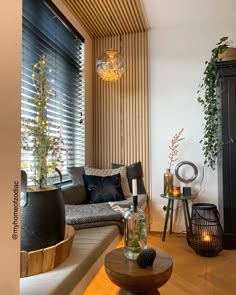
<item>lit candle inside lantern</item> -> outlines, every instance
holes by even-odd
[[[133,196],[137,196],[137,179],[132,179],[132,188]]]
[[[212,239],[210,235],[211,234],[209,234],[205,231],[203,231],[202,236],[202,240],[205,242],[210,242]]]

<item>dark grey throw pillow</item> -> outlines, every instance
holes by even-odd
[[[121,186],[121,181],[120,174],[116,174],[111,176],[104,176],[106,177],[91,175],[85,175],[84,173],[83,177],[85,186],[87,190],[87,192],[88,198],[90,203],[99,203],[113,201],[118,201],[125,200],[125,199]]]
[[[74,185],[63,186],[62,188],[62,192],[65,205],[66,204],[76,205],[88,203],[87,197],[87,193],[86,189],[84,185],[76,184],[72,184]]]
[[[67,170],[74,184],[79,184],[83,185],[84,183],[82,175],[85,173],[84,166],[79,166],[81,167],[67,167]]]
[[[127,166],[126,165],[127,171],[127,176],[129,184],[130,190],[132,193],[132,179],[137,179],[137,190],[138,194],[146,194],[146,190],[143,181],[143,174],[142,165],[140,161]],[[119,164],[118,164],[112,163],[112,169],[114,169],[125,165]]]

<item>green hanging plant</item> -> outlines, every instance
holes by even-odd
[[[205,164],[213,170],[215,169],[217,156],[219,152],[221,146],[218,135],[219,129],[219,104],[217,99],[216,90],[219,81],[217,73],[217,62],[219,62],[219,54],[221,54],[229,47],[230,43],[228,40],[228,37],[222,37],[211,52],[211,56],[210,60],[205,62],[206,66],[202,82],[199,86],[198,92],[198,102],[202,105],[204,114],[204,131],[203,138],[200,142],[202,145],[203,154],[205,158],[204,164]]]

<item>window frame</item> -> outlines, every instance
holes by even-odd
[[[69,30],[75,34],[80,41],[80,42],[84,43],[85,41],[83,37],[74,27],[62,13],[51,0],[37,0],[40,1],[46,5],[50,11],[57,15],[56,17],[58,18],[65,27],[69,28]],[[84,73],[83,74],[82,82],[83,84],[83,92],[81,102],[82,100],[81,104],[83,104],[83,119],[81,119],[83,122],[83,160],[82,160],[84,165],[85,159],[85,109],[84,80]],[[62,182],[65,183],[71,182],[68,172],[64,171],[63,169],[62,176],[63,174]],[[59,182],[59,178],[55,178],[57,179],[52,183],[57,183]],[[69,165],[68,166],[72,166],[76,166],[76,161],[75,164]],[[22,81],[23,79],[23,71],[22,72]],[[84,55],[84,50],[83,48],[83,51],[82,55]],[[23,36],[24,34],[24,28],[23,30]],[[22,50],[22,56],[23,54],[23,48]],[[80,153],[78,153],[78,154],[80,158]],[[65,162],[65,166],[67,166],[67,164]],[[22,91],[22,96],[23,94],[23,89]],[[23,70],[23,65],[22,64],[22,68]],[[84,71],[84,69],[80,70]],[[84,44],[83,43],[83,46],[84,48]],[[68,138],[72,138],[72,135],[71,137]],[[69,157],[69,155],[66,156]],[[24,5],[24,0],[23,3]],[[83,61],[84,63],[84,58]],[[77,164],[80,165],[82,164]]]

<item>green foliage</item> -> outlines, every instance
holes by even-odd
[[[44,54],[38,63],[34,64],[32,77],[36,92],[36,94],[30,101],[37,115],[34,119],[28,118],[24,119],[22,123],[22,149],[32,152],[34,159],[34,167],[31,168],[35,171],[35,175],[33,179],[35,188],[39,190],[44,189],[47,184],[47,176],[50,171],[54,171],[58,164],[63,162],[62,154],[64,147],[62,136],[60,132],[58,136],[51,136],[48,131],[49,127],[49,124],[47,116],[47,105],[49,100],[54,94],[52,90],[48,86],[46,74],[46,57]]]
[[[218,134],[219,130],[219,106],[216,94],[216,88],[218,84],[217,67],[218,55],[224,52],[229,45],[228,37],[222,37],[211,52],[211,56],[210,60],[205,62],[206,66],[203,76],[202,84],[199,85],[198,94],[198,102],[202,105],[204,114],[204,131],[203,138],[200,142],[202,145],[203,154],[205,159],[204,163],[213,170],[215,169],[216,161],[217,157],[220,147]]]

